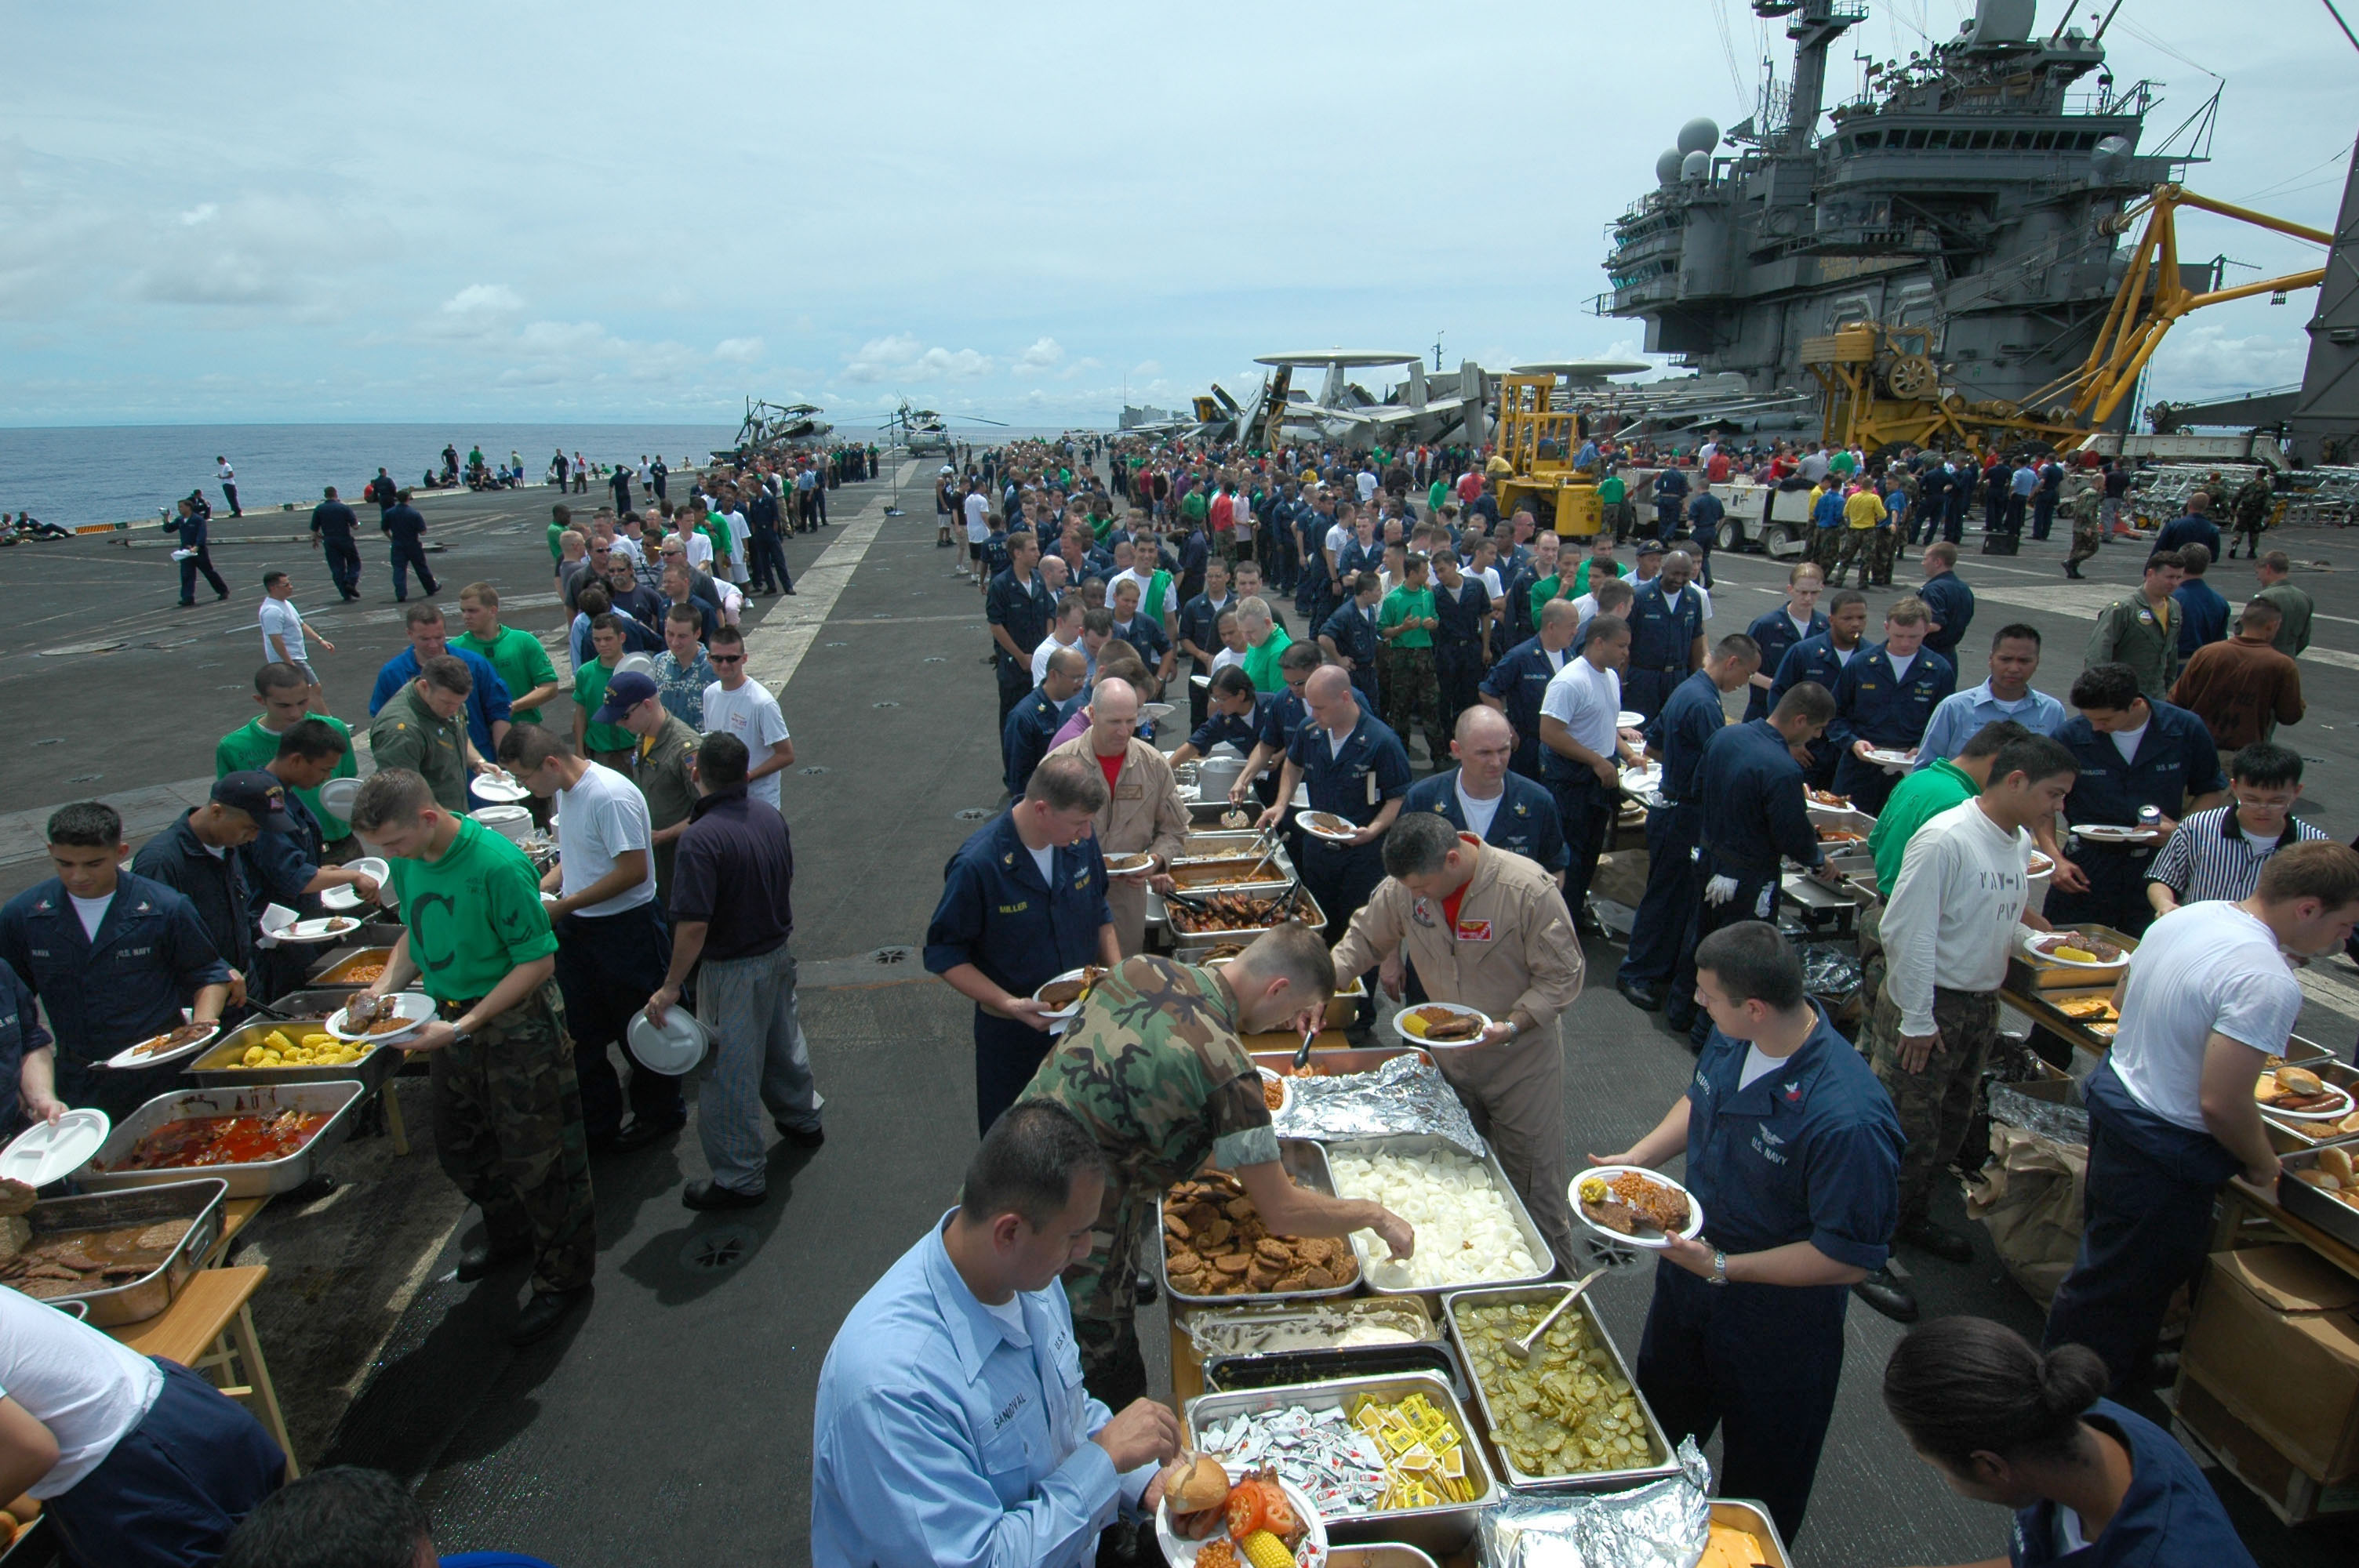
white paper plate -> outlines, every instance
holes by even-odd
[[[1273,1115],[1282,1112],[1290,1107],[1294,1095],[1291,1078],[1265,1066],[1257,1066],[1257,1073],[1264,1083],[1276,1082],[1280,1087],[1280,1104]]]
[[[203,1049],[218,1037],[222,1030],[216,1023],[206,1033],[183,1045],[138,1055],[133,1054],[143,1042],[136,1043],[103,1064],[105,1067],[120,1070],[139,1069],[181,1059]]]
[[[1625,1235],[1590,1218],[1582,1210],[1579,1194],[1582,1183],[1593,1177],[1608,1178],[1631,1171],[1686,1194],[1690,1210],[1689,1224],[1678,1234],[1690,1240],[1699,1236],[1703,1227],[1703,1214],[1699,1200],[1682,1184],[1658,1172],[1630,1165],[1594,1166],[1577,1173],[1569,1185],[1568,1194],[1574,1217],[1596,1233],[1612,1240],[1647,1249],[1662,1250],[1669,1247],[1669,1238]]]
[[[530,790],[510,779],[502,779],[480,774],[470,777],[470,788],[479,799],[495,804],[517,804],[530,798]]]
[[[1621,786],[1626,793],[1642,794],[1659,788],[1662,778],[1662,767],[1658,764],[1649,764],[1646,766],[1623,769],[1619,773]]]
[[[65,1111],[55,1125],[39,1120],[15,1138],[0,1154],[0,1178],[14,1179],[36,1189],[60,1180],[83,1166],[102,1147],[113,1130],[108,1114],[96,1108],[77,1108]]]
[[[2070,830],[2075,835],[2090,841],[2101,843],[2122,843],[2142,841],[2159,837],[2160,830],[2111,824],[2083,824],[2075,826]]]
[[[1871,748],[1866,754],[1866,760],[1889,769],[1913,769],[1916,760],[1916,752],[1886,748]]]
[[[701,1064],[710,1047],[710,1033],[686,1007],[676,1004],[668,1010],[665,1024],[657,1026],[643,1009],[634,1014],[626,1030],[626,1042],[633,1058],[651,1071],[672,1076],[684,1076]]]
[[[1297,1568],[1325,1568],[1329,1549],[1325,1523],[1309,1497],[1292,1482],[1280,1478],[1278,1485],[1299,1519],[1306,1527],[1306,1539],[1296,1555]],[[1159,1504],[1156,1518],[1157,1541],[1166,1562],[1177,1568],[1192,1568],[1207,1542],[1180,1538],[1171,1528],[1169,1501]],[[1233,1486],[1247,1473],[1247,1466],[1223,1462]],[[1225,1528],[1210,1539],[1226,1541],[1228,1537]],[[1241,1548],[1237,1559],[1244,1561]]]
[[[1089,993],[1085,990],[1082,997],[1064,1009],[1046,1011],[1040,1016],[1051,1021],[1069,1020],[1077,1016],[1085,1003]],[[1050,978],[1033,992],[1033,1000],[1038,1000],[1042,991],[1060,981],[1080,979],[1085,972],[1085,968],[1077,968]]]
[[[1453,1014],[1475,1019],[1486,1029],[1493,1021],[1486,1015],[1469,1006],[1443,1001],[1430,1000],[1401,1009],[1393,1016],[1392,1026],[1397,1035],[1410,1045],[1430,1050],[1445,1050],[1464,1048],[1476,1043],[1475,1039],[1462,1041],[1431,1041],[1410,1028],[1411,1014],[1417,1008],[1429,1007],[1442,1009]]]
[[[1105,857],[1109,876],[1118,879],[1135,879],[1151,874],[1153,867],[1153,856],[1141,852],[1125,852]],[[1116,866],[1115,861],[1137,861],[1132,866]]]
[[[1645,716],[1634,710],[1621,710],[1617,713],[1616,723],[1617,729],[1628,729],[1638,730],[1643,729],[1647,721]]]
[[[2310,1121],[2338,1119],[2351,1113],[2354,1103],[2351,1092],[2343,1087],[2329,1083],[2323,1086],[2325,1092],[2339,1094],[2342,1098],[2340,1108],[2328,1108],[2307,1111],[2286,1109],[2262,1104],[2259,1108],[2267,1115],[2292,1120]]]
[[[342,869],[372,876],[379,882],[381,891],[378,902],[387,908],[398,907],[398,901],[389,879],[389,863],[383,859],[365,857],[349,862]],[[334,909],[346,910],[363,907],[364,901],[350,884],[342,884],[326,890],[321,895],[323,905]]]
[[[299,920],[269,934],[281,943],[304,944],[331,942],[358,930],[363,923],[350,914]]]
[[[394,993],[392,999],[398,1015],[408,1022],[408,1026],[401,1030],[371,1034],[364,1028],[354,1033],[345,1026],[345,1011],[341,1008],[325,1021],[325,1031],[341,1040],[354,1043],[365,1041],[380,1044],[394,1043],[408,1036],[435,1017],[437,1009],[433,999],[421,992],[405,992]]]
[[[2118,968],[2127,962],[2127,950],[2122,959],[2090,961],[2060,957],[2039,949],[2036,945],[2061,933],[2026,933],[2019,941],[2027,954],[2060,967],[2110,970]]]
[[[348,816],[361,790],[362,781],[356,777],[332,778],[320,787],[319,794],[321,804],[331,812],[339,816]]]
[[[1310,818],[1314,815],[1336,815],[1332,814],[1316,814],[1304,812],[1297,814],[1296,826],[1307,836],[1335,843],[1350,843],[1361,830],[1357,825],[1349,825],[1346,818],[1347,826],[1341,831],[1332,830],[1313,823]]]
[[[1159,723],[1170,718],[1176,710],[1174,705],[1159,701],[1152,701],[1140,705],[1139,713],[1141,718],[1154,723]]]

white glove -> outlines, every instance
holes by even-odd
[[[1736,894],[1738,884],[1734,878],[1724,875],[1715,875],[1708,881],[1703,893],[1706,903],[1716,907],[1729,903]]]

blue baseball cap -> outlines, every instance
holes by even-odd
[[[608,682],[603,704],[593,716],[592,721],[600,723],[617,723],[634,708],[658,694],[658,687],[652,678],[635,670],[615,674]]]

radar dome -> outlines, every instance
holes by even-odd
[[[2132,157],[2132,145],[2126,138],[2117,135],[2108,135],[2098,142],[2093,151],[2092,161],[2093,170],[2101,178],[2116,179],[2125,175]]]
[[[1707,179],[1710,176],[1712,160],[1710,153],[1701,150],[1689,152],[1680,163],[1680,176],[1683,180],[1697,181]]]
[[[1681,169],[1681,153],[1677,148],[1666,150],[1659,154],[1655,166],[1655,170],[1659,185],[1668,186],[1675,184],[1680,179]]]
[[[1700,117],[1687,123],[1678,134],[1677,147],[1681,154],[1690,154],[1701,151],[1708,154],[1715,150],[1720,139],[1720,129],[1711,118]]]

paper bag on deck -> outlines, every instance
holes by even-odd
[[[2082,1230],[2087,1149],[1995,1121],[1990,1126],[1991,1161],[1966,1186],[1966,1213],[1986,1227],[1997,1255],[2012,1278],[2045,1308],[2071,1269]]]

